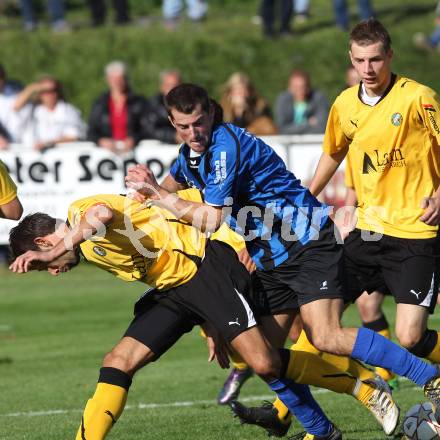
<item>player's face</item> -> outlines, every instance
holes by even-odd
[[[365,46],[361,46],[353,42],[351,46],[350,57],[353,65],[366,88],[368,94],[379,96],[383,93],[389,84],[391,76],[391,62],[393,53],[391,49],[386,53],[383,47],[383,43],[379,42]]]
[[[80,260],[79,251],[76,249],[69,251],[63,255],[49,263],[37,262],[32,262],[32,270],[42,271],[46,271],[52,275],[57,276],[62,273],[67,272],[79,264]]]
[[[188,114],[182,113],[173,108],[171,111],[172,117],[170,117],[170,121],[175,128],[178,136],[194,151],[198,153],[202,153],[206,150],[210,143],[213,121],[213,111],[209,112],[203,111],[199,103],[195,108],[192,113]]]

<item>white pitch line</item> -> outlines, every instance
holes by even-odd
[[[124,410],[154,409],[176,407],[189,407],[199,405],[208,405],[217,406],[217,402],[213,400],[197,400],[195,401],[180,401],[164,403],[139,403],[136,405],[127,405]],[[36,417],[56,415],[72,413],[81,413],[84,409],[54,409],[56,410],[37,411],[19,412],[0,414],[0,417]],[[250,402],[262,400],[270,400],[274,399],[274,394],[267,394],[269,395],[252,396],[240,398],[240,401],[245,402]],[[314,391],[314,394],[327,393],[331,391],[324,389],[319,389]]]
[[[143,403],[141,402],[136,405],[127,405],[124,410],[136,410],[181,407],[189,407],[199,405],[208,405],[217,406],[217,402],[213,400],[198,400],[194,401],[180,401],[164,403]],[[37,417],[75,413],[79,413],[83,412],[83,409],[54,409],[56,410],[36,411],[20,412],[0,414],[0,417]],[[267,395],[252,396],[240,398],[240,401],[245,402],[251,402],[264,400],[268,400],[270,401],[274,399],[274,394],[269,394]],[[313,389],[313,395],[330,393],[330,390],[319,388],[321,389]],[[408,389],[413,390],[421,389],[419,387],[415,386]],[[400,381],[406,381],[407,379],[403,378],[399,378]]]

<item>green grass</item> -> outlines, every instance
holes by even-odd
[[[94,389],[102,357],[118,341],[131,319],[133,302],[142,291],[142,285],[120,282],[104,272],[83,264],[77,269],[59,278],[51,277],[44,273],[33,273],[26,276],[13,275],[0,268],[0,439],[56,440],[73,438],[80,418],[82,408]],[[130,392],[127,409],[109,437],[130,440],[144,439],[223,440],[253,440],[266,438],[265,433],[254,427],[240,426],[227,409],[216,405],[214,400],[226,374],[215,365],[208,365],[205,344],[195,330],[185,337],[157,362],[146,367],[136,375]],[[330,417],[344,432],[344,440],[381,439],[385,436],[367,411],[349,397],[318,390],[316,396]],[[422,392],[406,381],[395,394],[404,412],[413,404],[423,400]],[[252,400],[255,405],[265,396],[271,398],[267,388],[260,380],[252,379],[247,384],[241,395]],[[352,308],[345,317],[346,323],[357,324],[359,319]],[[393,317],[394,304],[387,300],[386,308],[388,317]],[[434,328],[439,328],[440,316],[437,312],[432,321]],[[174,402],[192,402],[185,406],[170,406]],[[144,407],[152,404],[163,404],[162,408]],[[290,431],[300,430],[297,425]]]
[[[249,73],[262,94],[273,103],[277,94],[285,88],[289,71],[294,67],[302,67],[311,72],[314,85],[326,92],[332,101],[343,86],[345,69],[348,63],[347,50],[347,34],[336,29],[333,23],[333,14],[330,0],[314,0],[311,4],[311,19],[305,24],[296,27],[294,39],[268,41],[262,38],[260,27],[253,24],[250,18],[256,14],[259,1],[253,0],[209,0],[210,12],[206,21],[195,27],[185,19],[176,32],[165,32],[161,20],[160,2],[132,2],[135,24],[138,17],[148,15],[151,23],[146,27],[133,25],[121,27],[108,25],[95,30],[88,26],[88,11],[82,0],[70,0],[67,18],[75,27],[74,33],[66,35],[53,35],[47,25],[30,34],[21,32],[19,16],[7,15],[0,18],[1,33],[0,59],[7,67],[11,76],[29,82],[42,72],[51,73],[60,78],[65,85],[68,96],[87,116],[93,101],[104,89],[103,66],[112,59],[122,59],[129,64],[135,91],[149,96],[156,92],[158,74],[163,68],[176,67],[181,69],[186,80],[200,83],[208,88],[213,96],[218,97],[222,84],[232,72],[239,70]],[[440,90],[440,57],[436,54],[427,54],[413,48],[412,35],[417,31],[432,32],[436,0],[376,0],[375,5],[379,17],[388,28],[393,38],[395,53],[394,67],[397,72],[411,77],[436,89]],[[352,24],[357,20],[355,2],[351,0]]]

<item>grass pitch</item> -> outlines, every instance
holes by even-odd
[[[75,270],[58,278],[51,277],[44,273],[33,273],[26,276],[13,275],[0,268],[0,439],[64,440],[74,438],[84,404],[94,390],[102,357],[119,339],[131,319],[133,303],[143,290],[142,284],[124,283],[97,269],[84,264]],[[267,438],[265,433],[256,427],[242,426],[232,417],[228,408],[218,406],[214,401],[227,372],[207,363],[207,350],[197,331],[193,331],[180,341],[157,362],[146,367],[136,375],[130,393],[126,410],[108,438],[124,440],[164,439],[195,440],[253,440]],[[343,430],[345,440],[376,440],[386,438],[373,417],[352,398],[316,389],[315,395],[332,420]],[[407,381],[403,381],[395,396],[404,414],[413,404],[424,400],[422,392]],[[262,399],[271,399],[270,392],[260,380],[254,378],[247,383],[241,396],[251,404],[259,404]],[[358,324],[357,312],[352,307],[344,318],[347,323]],[[387,300],[386,309],[389,320],[393,319],[394,302]],[[439,328],[440,316],[438,312],[432,318],[432,328]],[[301,429],[296,423],[288,433],[292,434]]]

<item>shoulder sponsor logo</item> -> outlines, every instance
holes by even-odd
[[[93,249],[94,253],[102,257],[106,256],[107,254],[106,250],[103,248],[99,246],[94,246]]]
[[[399,113],[394,113],[391,117],[391,121],[392,125],[396,126],[400,126],[402,123],[403,118],[401,114]]]
[[[350,119],[350,123],[357,128],[358,128],[358,119]]]
[[[229,326],[234,325],[240,326],[239,320],[238,316],[235,321],[229,321]]]
[[[221,186],[226,179],[227,175],[226,160],[226,151],[222,151],[220,154],[220,159],[215,161],[214,165],[215,167],[215,175],[214,184],[218,184]]]
[[[422,104],[424,109],[428,111],[436,112],[436,111],[433,105],[431,104]]]
[[[373,172],[382,172],[388,168],[397,168],[406,166],[405,159],[402,152],[401,148],[396,148],[389,152],[383,153],[376,149],[374,150],[374,154],[369,155],[365,151],[364,155],[362,171],[363,174],[369,174]]]
[[[432,104],[422,104],[424,109],[428,112],[428,118],[431,124],[434,131],[438,134],[440,134],[440,129],[438,124],[436,120],[434,114],[437,112]]]
[[[320,286],[320,290],[322,291],[323,290],[328,290],[328,283],[326,280],[322,282]]]

